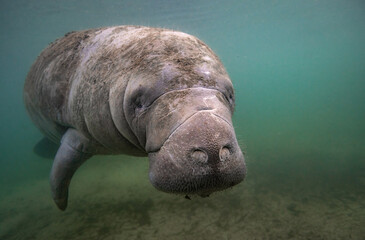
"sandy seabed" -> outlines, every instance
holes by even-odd
[[[253,167],[244,183],[229,190],[214,194],[208,198],[192,197],[191,202],[182,196],[167,194],[155,190],[148,180],[148,159],[136,158],[120,160],[121,157],[95,157],[82,166],[74,177],[71,185],[68,209],[64,212],[59,211],[51,199],[48,179],[28,183],[19,187],[11,193],[0,200],[0,239],[60,239],[104,239],[108,240],[127,239],[207,239],[211,240],[234,239],[365,239],[365,200],[363,192],[352,192],[318,184],[314,180],[304,183],[305,177],[272,176]]]

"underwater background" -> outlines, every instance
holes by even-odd
[[[0,0],[0,239],[220,239],[365,239],[365,0],[231,0],[223,1],[201,0],[172,1],[164,0],[136,0],[132,1],[100,0]],[[163,193],[153,188],[148,179],[148,159],[123,156],[96,156],[86,162],[76,173],[71,184],[68,210],[60,212],[52,201],[48,179],[55,147],[43,145],[43,154],[37,154],[37,144],[43,137],[28,117],[23,104],[22,95],[24,80],[33,61],[48,44],[70,31],[114,25],[142,25],[175,29],[197,36],[211,47],[222,60],[234,84],[236,97],[236,108],[233,120],[239,142],[246,155],[248,174],[244,182],[229,190],[213,194],[208,198],[193,198],[189,201],[180,196]]]

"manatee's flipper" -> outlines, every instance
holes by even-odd
[[[83,135],[76,130],[69,128],[63,136],[61,140],[61,144],[58,150],[54,160],[50,176],[50,183],[52,192],[52,196],[59,209],[65,210],[67,206],[68,192],[69,185],[72,177],[75,172],[78,168],[83,163],[92,156],[90,149],[90,141]]]
[[[59,145],[55,143],[46,137],[43,137],[33,148],[33,152],[39,156],[45,158],[50,159],[54,159],[55,156],[57,152],[58,146]]]

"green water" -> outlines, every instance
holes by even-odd
[[[0,227],[0,239],[247,239],[365,239],[365,2],[360,0],[282,0],[213,1],[209,0],[182,1],[152,0],[123,1],[49,0],[0,0]],[[248,172],[245,182],[228,191],[221,192],[204,199],[194,197],[191,202],[179,196],[162,193],[154,189],[148,179],[148,159],[122,156],[98,156],[91,159],[81,167],[74,177],[70,190],[69,206],[66,212],[60,212],[52,202],[48,181],[52,160],[36,155],[32,149],[42,137],[28,117],[22,104],[22,91],[24,79],[33,61],[47,44],[69,31],[97,27],[123,24],[144,25],[177,29],[195,35],[207,43],[221,58],[234,83],[237,101],[234,122],[239,142],[246,153]]]

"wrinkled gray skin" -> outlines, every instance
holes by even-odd
[[[53,197],[59,208],[63,210],[67,207],[68,189],[73,174],[82,163],[93,155],[100,154],[125,154],[137,156],[148,156],[150,161],[150,181],[156,188],[165,192],[187,194],[197,194],[204,197],[215,191],[226,189],[242,181],[246,172],[244,157],[237,142],[231,119],[234,107],[234,94],[232,84],[221,62],[208,46],[193,36],[184,33],[163,29],[132,26],[117,26],[69,33],[52,43],[42,52],[33,65],[26,79],[24,90],[24,99],[27,110],[36,126],[49,138],[57,143],[61,142],[53,163],[50,180]]]

